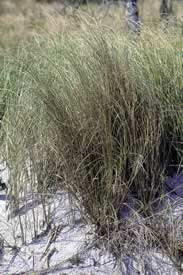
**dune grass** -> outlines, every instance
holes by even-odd
[[[15,58],[7,57],[1,67],[1,93],[7,95],[1,130],[2,136],[1,151],[10,169],[9,192],[12,196],[13,205],[17,207],[22,198],[29,192],[42,194],[63,188],[72,194],[86,222],[95,225],[97,235],[107,242],[110,248],[117,253],[139,250],[143,247],[159,246],[175,259],[182,249],[175,241],[178,231],[173,230],[175,224],[173,220],[168,227],[165,222],[170,212],[166,209],[157,217],[153,211],[153,204],[161,195],[164,188],[163,181],[173,165],[178,167],[182,163],[183,121],[182,117],[183,83],[182,66],[183,62],[182,49],[182,39],[179,28],[166,32],[160,31],[142,30],[141,36],[136,39],[93,22],[88,24],[85,20],[85,30],[51,35],[47,37],[35,37],[35,40],[22,44],[17,51]],[[125,219],[121,213],[132,195],[135,199],[134,210],[129,219]],[[182,225],[182,220],[175,226],[179,229]]]

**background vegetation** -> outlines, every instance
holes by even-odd
[[[56,4],[52,6],[28,1],[11,1],[1,2],[1,47],[0,54],[1,130],[1,156],[6,162],[10,172],[10,179],[8,185],[8,192],[11,197],[10,209],[18,208],[28,194],[40,196],[44,210],[48,194],[53,195],[57,190],[65,189],[73,196],[85,222],[95,225],[97,235],[105,242],[115,255],[122,253],[160,247],[175,263],[180,268],[180,257],[183,245],[177,242],[182,224],[182,219],[178,222],[172,219],[170,207],[164,192],[164,180],[171,172],[170,167],[179,167],[182,161],[183,128],[182,109],[183,90],[182,57],[182,23],[180,7],[183,3],[176,1],[174,17],[167,23],[159,22],[159,1],[140,1],[140,14],[144,21],[140,36],[135,38],[125,32],[124,9],[119,5],[107,7],[90,3],[86,6],[75,7]],[[48,214],[45,209],[45,221],[49,224]],[[164,205],[162,212],[157,211],[162,204]]]

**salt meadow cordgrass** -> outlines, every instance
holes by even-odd
[[[157,201],[161,205],[165,198],[163,191],[164,187],[164,178],[171,173],[171,167],[177,167],[181,164],[182,158],[183,117],[182,112],[183,92],[182,94],[183,78],[182,72],[183,58],[180,57],[182,38],[178,30],[171,32],[156,32],[144,30],[137,40],[120,33],[116,33],[109,28],[92,23],[87,25],[83,31],[79,30],[68,34],[59,34],[44,38],[37,37],[34,41],[30,42],[17,53],[17,60],[9,63],[9,77],[2,81],[5,90],[9,82],[8,89],[14,92],[14,98],[7,106],[7,110],[3,119],[2,128],[3,137],[2,150],[12,173],[11,190],[16,202],[21,194],[29,190],[28,182],[34,192],[46,193],[48,185],[57,183],[57,188],[64,188],[74,197],[86,222],[96,225],[96,232],[115,254],[144,251],[146,249],[159,247],[175,261],[181,253],[182,249],[176,242],[177,233],[173,217],[170,224],[166,223],[171,211],[168,205],[158,214],[154,212],[154,205]],[[127,220],[124,212],[124,206],[133,210]],[[175,224],[177,229],[181,228],[182,220]],[[31,163],[31,169],[27,169],[27,163]],[[130,198],[135,198],[131,206]]]

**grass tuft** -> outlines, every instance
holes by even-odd
[[[17,197],[25,190],[17,180],[30,171],[26,167],[27,161],[31,162],[32,175],[36,175],[36,179],[32,180],[32,189],[42,193],[57,179],[58,184],[74,196],[87,222],[95,224],[97,234],[109,242],[114,251],[124,251],[126,244],[129,251],[138,248],[156,245],[168,251],[167,242],[174,256],[176,249],[174,239],[171,234],[167,234],[166,246],[163,238],[158,238],[158,231],[167,232],[165,226],[168,210],[163,212],[157,217],[153,211],[153,204],[161,195],[164,189],[163,180],[171,172],[170,167],[179,166],[182,160],[182,144],[183,128],[182,111],[183,87],[181,41],[181,37],[178,30],[173,33],[169,32],[155,32],[143,29],[141,36],[135,41],[130,37],[93,23],[85,26],[85,30],[67,34],[60,34],[47,38],[36,37],[35,41],[29,44],[18,52],[18,60],[10,66],[8,76],[3,82],[6,89],[14,91],[12,100],[6,105],[6,112],[3,119],[4,143],[6,150],[6,158],[9,162],[14,179],[12,194]],[[133,212],[128,222],[122,217],[123,208],[132,196],[134,199]],[[161,221],[158,226],[155,226],[157,219]]]

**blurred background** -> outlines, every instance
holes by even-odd
[[[16,43],[21,39],[30,37],[31,33],[56,32],[62,32],[75,30],[85,25],[81,19],[81,15],[83,15],[90,20],[94,20],[101,24],[105,24],[116,30],[121,30],[126,25],[125,5],[125,1],[111,0],[113,1],[105,0],[29,0],[0,0],[0,33],[1,37],[0,46],[3,47]],[[162,2],[163,4],[164,1],[168,8],[169,18],[169,24],[171,25],[182,24],[183,8],[183,0],[138,0],[139,15],[143,24],[147,24],[156,27],[160,22],[161,17],[160,15]]]

